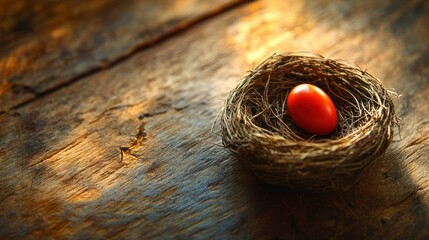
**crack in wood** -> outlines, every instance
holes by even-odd
[[[138,155],[136,152],[138,147],[142,146],[143,142],[147,139],[147,134],[144,127],[145,123],[142,123],[139,127],[139,129],[133,140],[129,146],[122,147],[119,147],[120,153],[120,162],[123,163],[128,164],[131,162],[129,158],[134,158],[134,159],[138,157]]]
[[[155,116],[167,113],[169,111],[165,110],[160,110],[162,111],[158,111],[145,113],[140,114],[138,118],[140,119],[138,120],[142,120],[146,118]]]
[[[168,109],[164,109],[151,112],[147,112],[140,114],[138,118],[139,120],[143,120],[143,119],[160,115],[168,113],[170,110],[174,110],[178,112],[183,110],[189,107],[188,105],[181,106],[177,106],[171,105],[172,106],[168,106]]]
[[[425,141],[429,139],[429,136],[425,136],[421,135],[423,136],[419,136],[410,142],[405,146],[405,149],[416,146],[423,144]]]

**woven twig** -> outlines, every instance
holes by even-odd
[[[317,55],[286,54],[271,56],[246,76],[241,81],[230,93],[221,112],[222,144],[233,153],[259,177],[266,182],[298,188],[314,190],[345,189],[353,184],[361,174],[381,158],[392,140],[394,127],[398,123],[391,96],[393,92],[386,90],[378,79],[354,65],[340,61],[332,60]],[[308,134],[296,127],[289,116],[285,105],[288,93],[292,88],[301,83],[311,83],[323,89],[332,99],[337,109],[338,125],[334,133],[330,136],[320,137]]]

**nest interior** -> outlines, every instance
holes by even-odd
[[[394,126],[398,123],[392,100],[392,92],[385,89],[379,80],[355,65],[310,54],[292,54],[272,55],[241,80],[228,96],[221,114],[222,141],[224,146],[233,153],[259,177],[266,182],[297,188],[317,190],[346,189],[358,179],[360,175],[382,157],[393,137]],[[302,83],[310,83],[322,89],[330,96],[337,110],[338,124],[335,131],[331,135],[322,137],[309,134],[296,127],[287,113],[286,100],[290,89]]]

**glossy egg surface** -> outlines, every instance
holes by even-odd
[[[333,132],[337,125],[337,114],[335,106],[331,99],[323,90],[316,86],[311,84],[300,84],[292,89],[287,98],[287,109],[290,116],[295,124],[307,132],[318,135],[327,135]]]

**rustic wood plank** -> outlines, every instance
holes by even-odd
[[[0,227],[0,238],[38,239],[43,237],[64,238],[163,239],[167,238],[240,239],[428,239],[429,205],[429,110],[426,104],[429,99],[429,84],[428,77],[429,7],[427,1],[328,1],[278,1],[256,2],[217,17],[158,45],[139,53],[111,68],[107,69],[22,107],[0,116]],[[263,184],[219,146],[220,138],[210,132],[210,128],[226,94],[237,82],[244,72],[272,53],[299,50],[315,52],[329,57],[353,60],[403,95],[396,101],[398,114],[402,119],[402,139],[395,141],[389,149],[385,158],[354,187],[343,193],[309,193]]]
[[[95,1],[60,1],[2,0],[0,12],[0,113],[33,100],[39,96],[75,81],[93,72],[111,65],[141,48],[147,47],[202,20],[239,3],[244,0],[227,0],[205,1],[198,0],[166,1],[142,1],[138,0],[120,1],[107,0]]]

